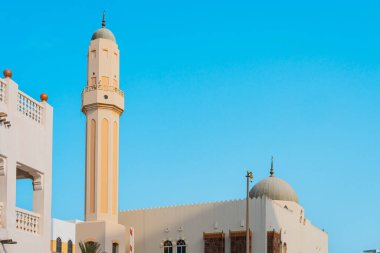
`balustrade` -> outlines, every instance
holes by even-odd
[[[38,234],[39,232],[39,225],[40,215],[29,211],[18,208],[16,208],[16,229],[17,229],[33,234]]]
[[[0,80],[0,101],[1,103],[5,103],[5,95],[6,83],[5,83]]]
[[[19,90],[17,98],[18,96],[17,110],[24,115],[37,122],[38,123],[42,123],[42,119],[43,107],[35,100],[24,93],[20,91]]]

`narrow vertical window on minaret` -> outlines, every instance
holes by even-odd
[[[108,57],[108,50],[107,49],[103,49],[104,54],[107,59]]]
[[[96,57],[96,50],[92,50],[91,53],[91,59],[95,59]]]
[[[91,77],[91,85],[96,85],[96,77]]]

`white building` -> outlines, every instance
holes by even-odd
[[[56,219],[52,219],[51,224],[51,252],[60,252],[75,253],[76,251],[76,224],[80,223],[82,222],[77,220],[69,221],[65,221]]]
[[[11,79],[13,73],[9,70],[4,70],[5,79],[0,79],[0,253],[43,252],[49,252],[51,231],[51,198],[52,186],[51,182],[52,164],[52,133],[53,109],[47,102],[47,94],[41,94],[41,103],[21,91],[16,83]],[[21,193],[16,191],[16,180],[30,180],[33,188],[33,210],[24,210],[16,206],[16,195]]]

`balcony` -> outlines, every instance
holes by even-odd
[[[39,233],[39,227],[40,215],[36,213],[19,208],[16,208],[16,229],[32,234],[34,234],[38,235]]]
[[[94,85],[88,86],[83,89],[82,96],[82,110],[85,114],[87,110],[101,107],[102,108],[108,108],[113,109],[121,114],[124,110],[124,92],[118,88],[114,86],[104,85]]]
[[[3,116],[3,125],[8,122],[6,116],[11,114],[16,111],[26,119],[35,122],[39,124],[43,124],[44,116],[44,112],[45,108],[41,103],[19,90],[17,84],[11,83],[13,85],[9,85],[10,83],[0,79],[0,112]]]
[[[118,94],[123,97],[124,97],[124,92],[116,87],[112,86],[104,85],[91,85],[93,86],[89,86],[85,87],[82,93],[83,95],[83,93],[92,91],[97,90],[109,91],[114,92]]]

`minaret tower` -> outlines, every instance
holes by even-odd
[[[103,13],[102,28],[98,29],[92,36],[88,51],[87,84],[82,94],[82,111],[86,116],[86,152],[85,179],[86,183],[85,194],[85,221],[103,221],[118,222],[118,171],[119,149],[119,118],[124,109],[124,94],[119,88],[119,50],[114,35],[110,30],[106,28],[105,13]]]

